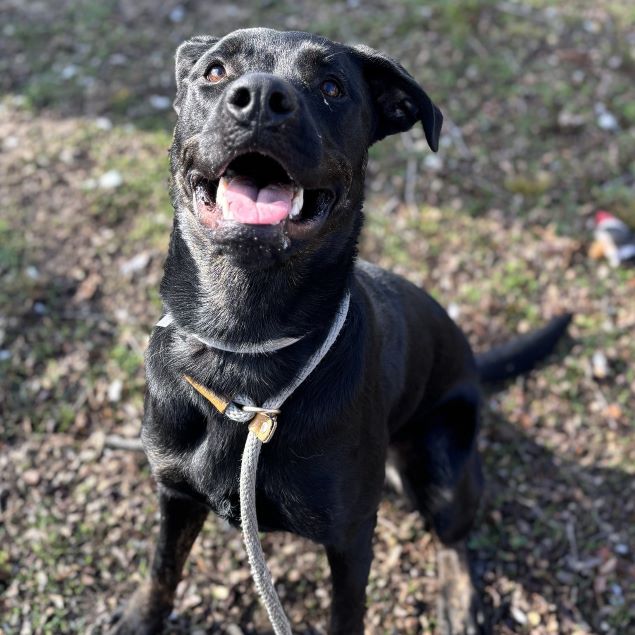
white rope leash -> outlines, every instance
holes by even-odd
[[[259,454],[263,444],[250,430],[247,437],[241,461],[239,497],[240,497],[241,520],[243,540],[247,554],[252,577],[257,591],[266,610],[275,635],[292,635],[291,627],[274,586],[270,571],[268,569],[258,534],[258,527],[256,511],[256,479]]]
[[[291,627],[274,586],[270,571],[267,566],[258,534],[258,526],[256,510],[256,483],[258,459],[263,444],[254,433],[249,431],[245,445],[241,462],[239,496],[243,539],[256,589],[266,609],[275,634],[280,635],[292,635]],[[257,410],[268,411],[277,411],[287,399],[313,371],[328,352],[340,333],[346,318],[350,302],[350,295],[348,291],[340,306],[327,336],[320,348],[313,354],[301,371],[287,387],[276,396],[268,400]],[[252,419],[255,412],[247,412],[231,404],[225,412],[228,417],[243,423]]]

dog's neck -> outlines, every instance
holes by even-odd
[[[187,240],[176,219],[160,291],[166,308],[180,327],[201,338],[235,346],[255,344],[288,338],[301,338],[310,333],[328,328],[349,286],[355,257],[357,231],[353,234],[339,254],[326,254],[319,251],[264,268],[244,267],[225,255],[204,259],[197,248],[191,248],[191,240]]]

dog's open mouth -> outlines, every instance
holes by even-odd
[[[213,229],[224,223],[268,226],[284,224],[288,227],[292,226],[309,228],[320,224],[332,206],[335,195],[328,189],[305,189],[291,178],[283,166],[273,158],[257,153],[248,153],[238,157],[229,164],[220,179],[208,179],[193,171],[190,176],[195,211],[202,224]]]

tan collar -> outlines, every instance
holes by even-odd
[[[243,406],[243,412],[254,413],[249,424],[249,430],[263,443],[267,443],[272,437],[277,427],[277,420],[276,415],[272,412],[265,412],[263,409],[251,408],[245,411]],[[184,379],[202,396],[213,405],[216,410],[222,415],[225,415],[232,401],[225,398],[219,395],[212,390],[197,382],[188,375],[183,375]]]
[[[350,303],[350,292],[346,291],[327,335],[319,348],[313,353],[304,366],[293,379],[290,384],[285,387],[276,395],[270,398],[260,407],[253,405],[241,405],[233,397],[227,399],[197,382],[188,375],[184,375],[184,379],[221,414],[235,421],[245,423],[249,421],[249,428],[261,442],[266,443],[272,438],[277,426],[277,416],[283,403],[298,388],[317,366],[326,355],[337,338],[344,325],[348,312]]]

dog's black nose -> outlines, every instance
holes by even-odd
[[[240,78],[233,83],[229,89],[226,101],[226,108],[237,122],[244,125],[257,122],[261,125],[272,127],[280,125],[297,111],[298,104],[294,89],[290,84],[283,79],[272,75],[261,73],[251,73]]]

